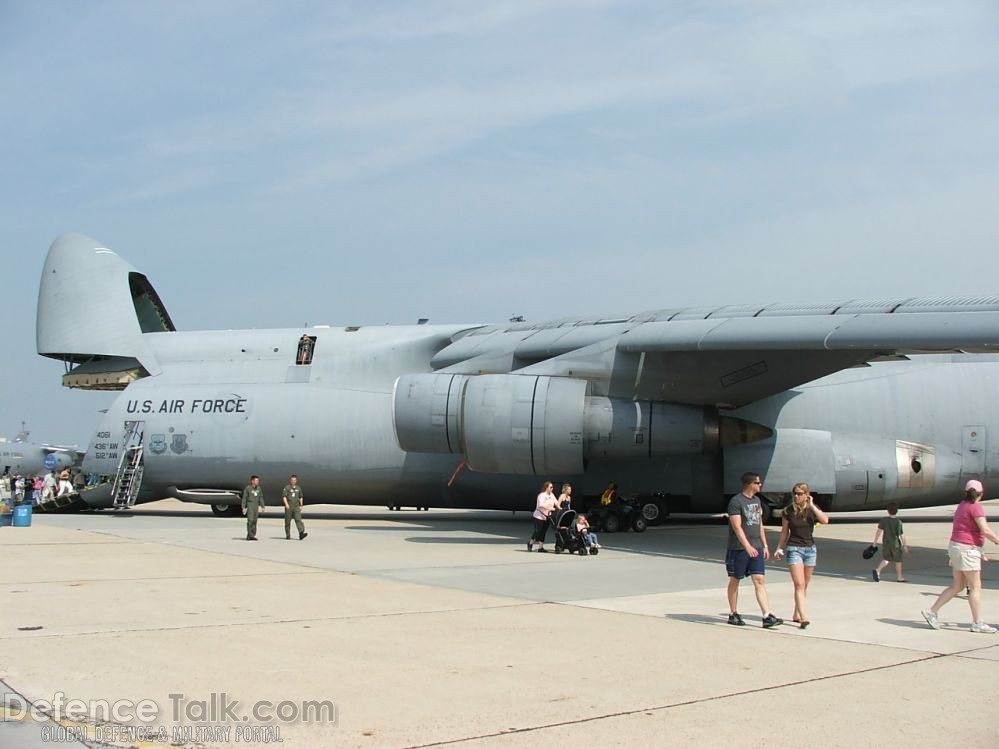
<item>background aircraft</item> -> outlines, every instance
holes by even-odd
[[[310,503],[530,509],[542,480],[569,481],[581,495],[596,495],[613,479],[625,494],[641,495],[648,520],[670,509],[721,512],[745,470],[761,472],[768,506],[783,504],[794,482],[807,481],[823,506],[833,510],[876,509],[893,500],[910,507],[954,502],[967,477],[989,480],[997,460],[988,438],[999,426],[995,394],[998,383],[999,297],[864,300],[654,310],[633,314],[492,325],[355,326],[266,330],[178,332],[148,279],[113,252],[81,234],[57,237],[45,261],[38,299],[37,351],[67,364],[64,386],[121,391],[95,431],[83,464],[84,471],[116,477],[112,489],[85,494],[88,504],[123,506],[170,496],[225,509],[255,472],[273,503],[290,473],[299,474]]]
[[[77,446],[65,446],[31,442],[27,431],[22,431],[12,440],[0,437],[0,472],[18,473],[24,476],[39,475],[54,470],[59,471],[64,468],[80,466],[85,454],[77,450]]]

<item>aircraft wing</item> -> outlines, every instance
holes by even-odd
[[[77,446],[66,446],[43,443],[36,446],[46,457],[50,461],[55,459],[47,457],[56,455],[65,456],[71,463],[71,465],[80,465],[85,457],[85,451],[79,450]],[[53,468],[58,463],[49,464],[45,463],[43,458],[43,464],[48,468]]]
[[[918,353],[999,351],[999,297],[971,297],[833,302],[826,305],[776,305],[654,311],[626,317],[558,321],[535,325],[494,326],[477,329],[436,354],[433,363],[440,371],[467,374],[507,372],[580,378],[592,382],[596,394],[735,408],[844,369],[886,357]]]

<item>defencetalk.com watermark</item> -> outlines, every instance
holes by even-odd
[[[181,693],[169,693],[165,707],[152,699],[85,700],[68,697],[64,692],[56,692],[51,700],[28,701],[16,693],[4,693],[0,721],[33,721],[46,724],[43,729],[54,735],[41,737],[50,741],[82,740],[115,742],[122,741],[162,742],[218,740],[268,743],[281,741],[280,724],[312,723],[335,724],[337,717],[336,704],[328,700],[260,700],[245,704],[224,692],[210,693],[207,699],[192,699]],[[59,725],[73,722],[77,725]]]
[[[92,726],[84,724],[65,725],[46,723],[41,725],[39,737],[43,743],[81,743],[88,746],[95,744],[103,746],[123,746],[147,745],[159,743],[177,747],[202,744],[236,743],[257,744],[284,743],[280,725],[253,726],[249,725],[229,726],[215,725],[143,726],[108,724]]]

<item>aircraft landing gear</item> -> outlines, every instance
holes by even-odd
[[[647,495],[638,497],[639,509],[647,524],[655,526],[661,524],[669,514],[667,505],[662,495]]]
[[[782,525],[782,519],[779,514],[779,508],[777,504],[766,497],[762,495],[758,495],[761,501],[762,517],[763,524],[767,526],[778,526]]]
[[[241,506],[237,504],[219,503],[212,503],[210,506],[214,515],[221,517],[227,516],[231,517],[242,516],[242,511]]]

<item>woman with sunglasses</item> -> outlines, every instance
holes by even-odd
[[[814,504],[808,485],[804,483],[797,483],[792,489],[792,503],[784,510],[781,534],[775,554],[776,560],[785,557],[785,543],[787,561],[794,587],[794,610],[793,621],[799,623],[800,628],[804,629],[810,624],[806,611],[808,587],[817,561],[817,551],[812,532],[816,523],[825,524],[829,522],[828,516]]]

